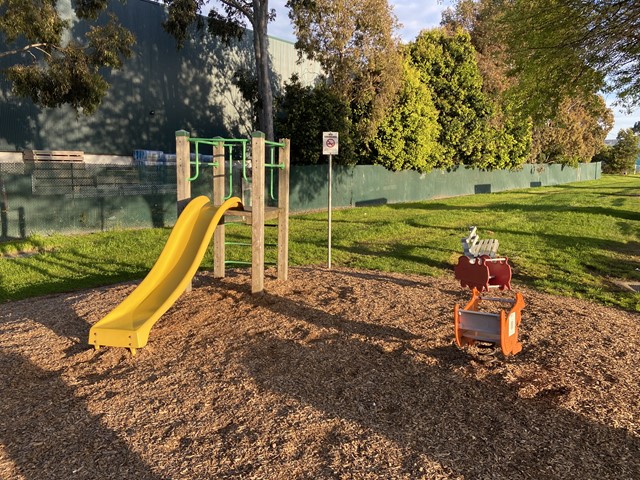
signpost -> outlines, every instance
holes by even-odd
[[[323,132],[323,155],[329,155],[328,172],[328,268],[331,269],[331,241],[332,233],[331,235],[332,195],[332,155],[338,155],[338,132]]]

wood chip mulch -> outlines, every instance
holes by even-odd
[[[265,295],[251,295],[249,273],[233,270],[226,279],[214,279],[208,271],[197,274],[192,292],[183,295],[152,329],[149,344],[134,357],[124,348],[90,349],[86,342],[89,328],[134,289],[133,283],[0,305],[0,479],[336,479],[639,479],[640,471],[640,315],[576,299],[560,298],[521,288],[526,302],[520,331],[524,351],[513,357],[488,357],[474,347],[462,351],[453,342],[453,305],[466,303],[471,295],[453,280],[338,268],[291,268],[289,282],[279,284],[268,271]]]

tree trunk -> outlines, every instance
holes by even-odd
[[[270,75],[267,29],[268,17],[268,0],[253,0],[253,11],[254,19],[253,23],[254,31],[253,41],[257,72],[258,92],[258,127],[265,135],[267,140],[274,141],[273,112],[273,94]]]

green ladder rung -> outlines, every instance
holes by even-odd
[[[243,261],[229,260],[225,260],[225,265],[230,264],[248,265],[252,265],[252,262]],[[264,262],[264,265],[275,265],[278,263],[274,262]]]

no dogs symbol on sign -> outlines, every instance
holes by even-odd
[[[338,132],[323,132],[323,155],[338,155]]]

